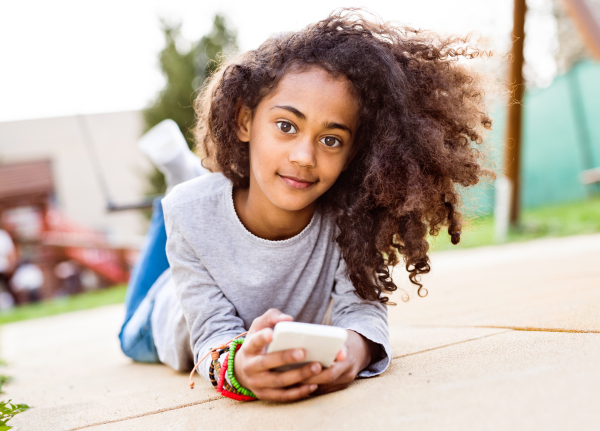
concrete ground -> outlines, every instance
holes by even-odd
[[[2,326],[0,337],[0,356],[9,364],[4,373],[15,377],[4,396],[32,407],[9,422],[18,430],[87,430],[91,431],[243,429],[248,430],[394,429],[411,430],[598,430],[600,425],[600,235],[588,235],[433,254],[432,273],[423,278],[430,295],[419,299],[399,270],[396,278],[410,295],[410,302],[402,302],[396,293],[397,307],[390,307],[390,332],[394,354],[391,368],[379,377],[355,381],[347,390],[290,404],[276,404],[267,402],[239,403],[220,396],[197,376],[195,390],[188,389],[187,375],[177,374],[164,366],[135,364],[121,354],[116,337],[124,310],[119,305]]]

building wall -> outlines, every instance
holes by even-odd
[[[150,161],[137,149],[137,141],[142,133],[143,121],[140,111],[121,112],[87,115],[80,117],[86,123],[93,142],[93,155],[84,141],[84,132],[77,117],[60,117],[8,122],[0,123],[0,163],[6,163],[49,158],[52,162],[57,205],[64,214],[75,221],[110,234],[120,241],[130,241],[132,236],[145,234],[148,222],[138,211],[106,213],[106,201],[92,160],[97,161],[105,179],[110,194],[114,203],[130,203],[142,198],[146,186],[145,173],[151,169]]]

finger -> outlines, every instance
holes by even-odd
[[[300,362],[305,359],[305,353],[303,349],[290,349],[261,355],[254,358],[249,365],[249,369],[255,372],[270,370],[274,368],[289,364],[292,364]]]
[[[287,389],[261,389],[257,395],[259,399],[276,401],[283,402],[288,402],[297,400],[308,396],[319,387],[316,385],[309,385],[307,384],[296,387]]]
[[[344,362],[347,357],[347,351],[346,346],[343,346],[341,350],[338,353],[335,359],[336,362]]]
[[[242,346],[244,353],[252,355],[257,355],[261,353],[265,346],[269,344],[272,340],[273,334],[273,330],[270,328],[265,328],[253,334],[247,336]]]
[[[308,384],[317,384],[319,385],[332,383],[339,379],[340,376],[350,369],[350,364],[342,362],[340,363],[335,363],[330,367],[324,370],[320,373],[316,375],[305,380],[303,383]]]
[[[253,322],[250,328],[249,333],[250,334],[257,332],[265,328],[271,328],[281,321],[291,321],[293,320],[292,316],[285,314],[278,310],[273,308],[274,309],[270,309],[262,315],[256,318]]]
[[[319,373],[321,369],[320,363],[311,363],[297,369],[283,372],[265,372],[260,375],[260,381],[259,386],[266,388],[284,388],[302,382]]]
[[[287,314],[283,313],[278,310],[274,309],[271,309],[270,312],[266,313],[267,315],[266,316],[267,324],[271,326],[272,327],[276,325],[278,323],[282,321],[293,321],[293,317]]]

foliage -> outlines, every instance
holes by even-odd
[[[6,423],[17,414],[27,410],[29,406],[22,404],[15,404],[11,403],[12,399],[7,401],[0,401],[0,431],[10,430],[12,427]],[[4,375],[0,375],[0,393],[3,393],[2,389],[5,384],[9,383],[12,379],[11,377]],[[5,365],[4,361],[0,361],[0,365]]]
[[[8,421],[17,414],[22,412],[30,408],[25,404],[15,404],[11,403],[12,399],[5,402],[0,400],[0,431],[9,430],[13,427],[7,424]]]
[[[201,38],[198,42],[192,43],[188,51],[180,48],[183,42],[180,32],[181,24],[174,25],[162,22],[165,41],[165,46],[161,52],[159,58],[161,69],[166,79],[166,85],[151,106],[144,111],[145,129],[148,130],[165,119],[172,119],[177,123],[186,139],[190,148],[193,148],[193,138],[190,131],[195,121],[193,102],[201,85],[216,69],[221,55],[227,55],[237,50],[235,33],[227,28],[224,17],[216,15],[213,22],[213,27],[210,33]],[[149,177],[149,194],[155,194],[164,193],[165,189],[164,176],[155,168]]]
[[[4,385],[9,383],[12,381],[12,377],[4,375],[0,375],[0,394],[3,394],[3,387]]]
[[[0,325],[25,320],[49,316],[67,312],[88,309],[106,305],[118,304],[123,302],[125,297],[126,289],[126,285],[119,285],[110,288],[97,290],[68,297],[63,297],[31,304],[16,307],[10,310],[0,312]]]

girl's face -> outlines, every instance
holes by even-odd
[[[273,93],[262,100],[252,116],[249,109],[241,108],[238,118],[238,138],[244,142],[249,142],[250,156],[250,197],[261,200],[265,198],[278,208],[290,211],[302,210],[312,204],[331,187],[351,160],[353,139],[357,131],[359,119],[359,103],[353,92],[352,84],[345,78],[334,78],[321,68],[312,67],[306,70],[286,73],[281,80]]]

